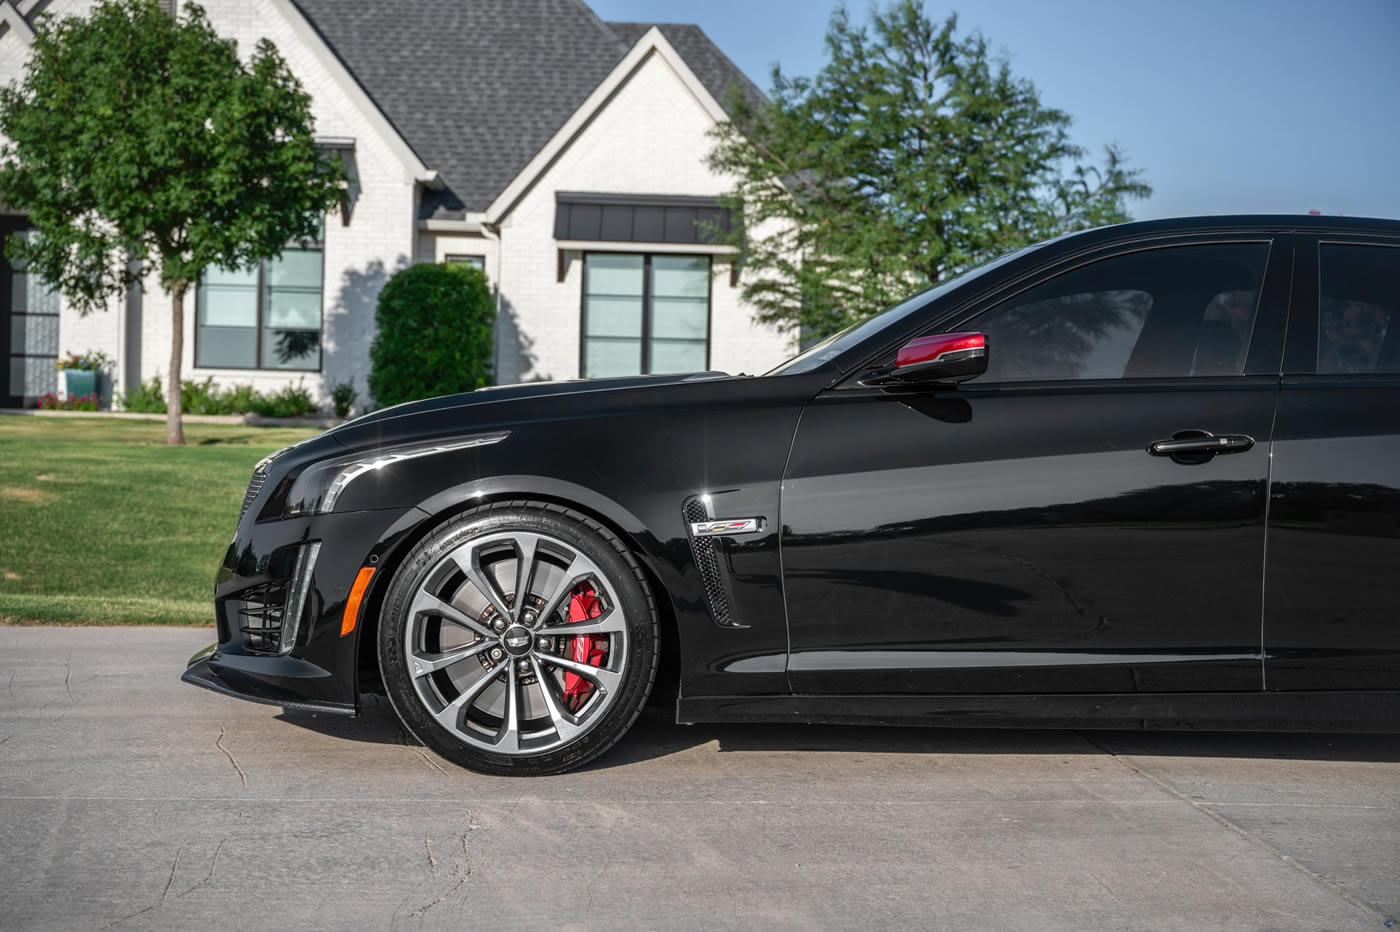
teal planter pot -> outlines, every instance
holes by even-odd
[[[96,370],[66,369],[62,371],[66,395],[69,399],[91,395],[95,395],[97,391],[97,374]]]

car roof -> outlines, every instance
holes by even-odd
[[[1400,220],[1376,218],[1310,215],[1265,214],[1214,215],[1166,218],[1122,223],[1069,233],[1041,243],[1045,245],[1073,241],[1078,245],[1088,241],[1110,241],[1162,235],[1219,232],[1258,231],[1263,232],[1370,233],[1400,235]]]

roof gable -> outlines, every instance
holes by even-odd
[[[581,0],[319,0],[291,0],[400,135],[429,168],[436,170],[444,186],[423,192],[420,217],[457,218],[490,206],[616,69],[652,25],[602,22]],[[728,86],[737,82],[746,93],[760,93],[696,26],[665,24],[659,28],[710,94],[722,103]]]
[[[452,213],[481,208],[507,183],[611,70],[626,48],[579,0],[398,0],[293,0],[398,131],[429,166],[438,171],[447,188],[424,194],[431,207]]]
[[[671,45],[713,97],[722,105],[727,105],[730,86],[736,86],[741,93],[753,100],[764,100],[765,95],[732,60],[718,48],[698,25],[688,24],[661,23],[607,22],[608,28],[629,46],[635,45],[651,28],[658,28]]]

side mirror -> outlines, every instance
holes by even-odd
[[[885,384],[894,383],[913,384],[964,381],[985,373],[988,362],[988,347],[985,335],[977,332],[956,332],[923,336],[910,341],[898,350],[894,366],[872,379],[866,379],[868,384]]]

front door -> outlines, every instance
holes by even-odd
[[[884,390],[860,387],[856,376],[812,400],[802,415],[784,482],[782,552],[791,640],[790,681],[795,693],[1010,693],[1258,690],[1261,685],[1260,614],[1269,451],[1291,252],[1289,238],[1258,237],[1175,245],[1069,260],[1012,296],[937,325],[934,331],[977,330],[988,335],[989,372],[955,390]],[[1151,454],[1154,441],[1203,439],[1217,437],[1220,453]]]
[[[54,364],[58,354],[59,306],[57,295],[35,277],[13,266],[5,256],[2,243],[14,234],[23,235],[28,227],[21,217],[0,217],[0,363],[3,380],[0,384],[0,407],[12,408],[33,406],[41,395],[57,390],[57,375]]]

